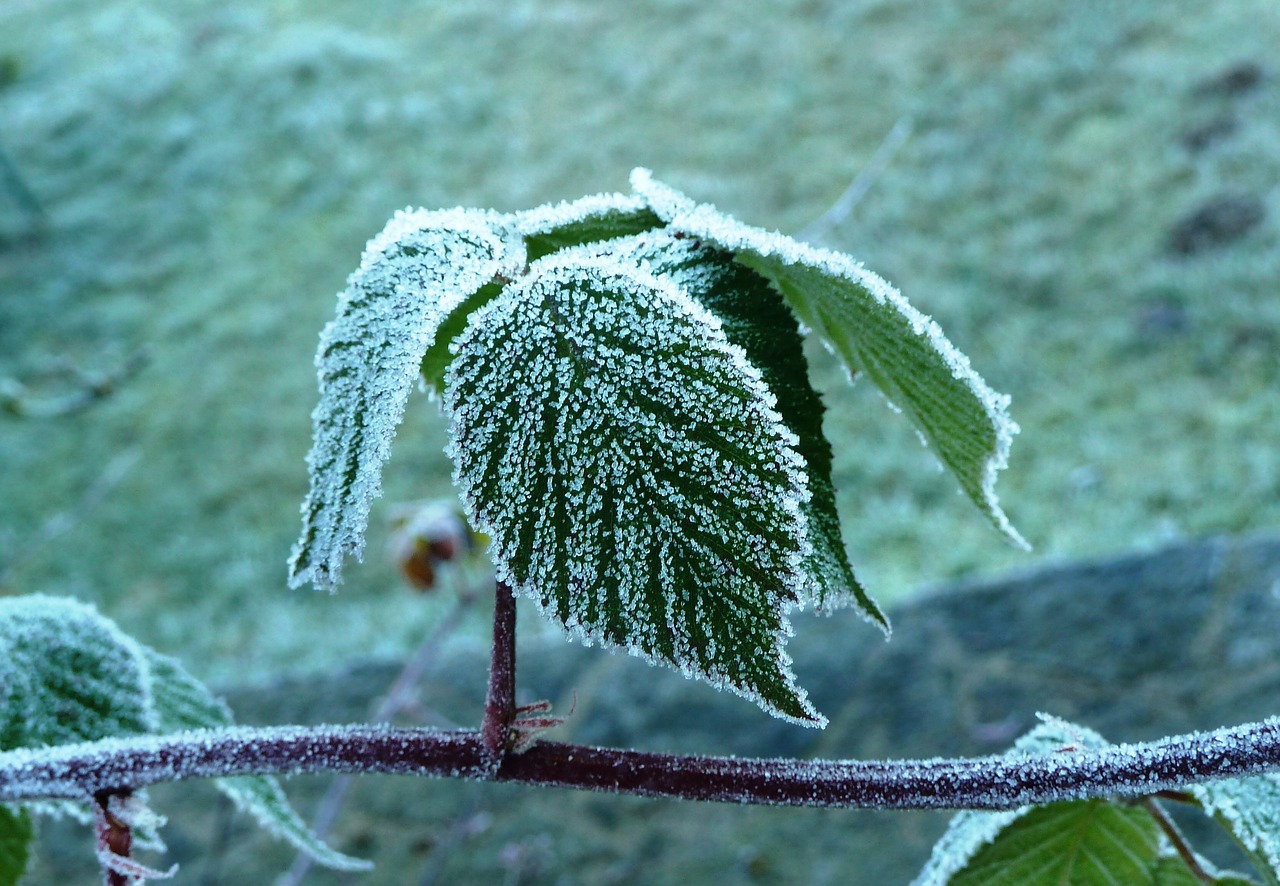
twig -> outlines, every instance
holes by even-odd
[[[1188,843],[1175,822],[1154,798],[1148,797],[1143,802],[1143,806],[1152,816],[1190,872],[1200,881],[1206,883],[1213,883],[1217,879],[1204,869],[1199,859]]]
[[[830,233],[847,219],[853,209],[872,187],[888,166],[896,152],[911,134],[913,123],[909,117],[902,117],[886,135],[868,163],[860,170],[843,193],[825,213],[802,230],[799,235],[800,240],[823,241]]]
[[[97,507],[110,491],[121,482],[137,461],[140,454],[140,447],[134,446],[115,456],[84,491],[73,507],[53,515],[44,522],[37,536],[22,545],[22,555],[0,568],[0,589],[5,588],[15,574],[61,536],[69,532]]]
[[[89,372],[73,366],[70,370],[78,386],[70,393],[39,399],[32,396],[25,385],[13,378],[0,378],[0,410],[19,417],[50,418],[62,416],[85,408],[115,393],[123,383],[138,373],[151,359],[150,350],[145,348],[133,354],[112,372]]]
[[[496,773],[506,755],[512,722],[515,716],[515,646],[516,612],[515,598],[509,586],[499,580],[496,584],[493,638],[489,680],[481,732],[483,746],[492,769]]]
[[[543,785],[646,796],[767,805],[920,809],[1012,809],[1027,805],[1096,797],[1143,797],[1193,784],[1280,770],[1280,717],[1258,723],[1072,754],[1048,753],[1022,758],[1002,757],[892,761],[768,760],[678,755],[542,742],[519,754],[506,754],[496,772],[486,737],[479,730],[449,731],[364,726],[236,727],[0,752],[0,803],[62,798],[84,801],[99,792],[187,779],[242,775],[335,772],[406,774]]]

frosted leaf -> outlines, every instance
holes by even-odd
[[[947,830],[934,846],[930,859],[912,886],[941,886],[962,881],[953,878],[967,869],[974,857],[986,846],[992,843],[1005,829],[1037,807],[1025,806],[1013,810],[989,812],[981,811],[963,811],[953,816]],[[1101,749],[1107,746],[1106,741],[1094,731],[1042,714],[1040,724],[1016,741],[1006,757],[1024,757],[1058,751]]]
[[[514,214],[513,232],[523,237],[529,260],[539,258],[558,250],[591,242],[602,241],[635,234],[658,227],[663,223],[642,198],[633,195],[601,194],[552,205],[546,205]]]
[[[635,267],[581,248],[565,250],[531,264],[530,273],[472,315],[466,329],[455,341],[444,394],[456,480],[474,526],[491,537],[498,576],[585,642],[618,647],[748,697],[773,714],[808,725],[825,724],[794,680],[783,644],[790,631],[785,610],[812,591],[804,564],[810,550],[802,509],[808,494],[803,461],[759,372],[726,337],[719,321],[673,284]]]
[[[1191,786],[1189,790],[1201,804],[1205,812],[1218,820],[1229,829],[1260,870],[1270,871],[1273,878],[1280,880],[1280,774],[1267,775],[1230,779]]]
[[[26,870],[29,856],[29,848],[34,836],[31,818],[25,810],[0,803],[0,886],[17,886]]]
[[[362,262],[339,297],[337,316],[322,333],[316,360],[321,398],[313,414],[313,447],[308,457],[311,490],[303,506],[303,531],[290,560],[290,585],[295,587],[309,581],[326,590],[338,584],[345,555],[361,556],[370,505],[381,492],[381,473],[410,392],[441,325],[453,311],[497,278],[516,274],[524,264],[523,248],[503,239],[509,218],[474,210],[431,211],[401,211],[366,247]]]
[[[107,738],[162,734],[232,725],[230,710],[173,659],[163,656],[135,641],[89,605],[62,598],[30,595],[0,599],[0,751],[70,745]],[[287,804],[277,782],[268,776],[213,780],[216,785],[271,830],[324,864],[343,869],[365,869],[367,863],[336,853],[308,831]],[[65,811],[66,806],[32,803],[30,811]]]
[[[808,379],[808,364],[797,322],[777,291],[756,273],[734,260],[733,254],[662,229],[586,247],[592,255],[613,256],[640,265],[660,278],[670,280],[721,321],[727,339],[742,349],[777,399],[776,407],[788,429],[797,437],[797,451],[805,460],[810,497],[802,506],[813,551],[806,561],[814,593],[800,600],[826,613],[844,605],[855,605],[866,618],[888,632],[888,620],[857,580],[845,552],[831,474],[832,450],[822,428],[825,406]]]
[[[935,322],[911,306],[891,285],[846,255],[805,245],[783,235],[742,224],[707,204],[697,204],[674,189],[653,179],[647,169],[632,172],[632,187],[673,230],[707,241],[736,254],[739,260],[769,280],[782,293],[803,324],[818,333],[853,375],[863,371],[895,407],[903,411],[933,448],[941,462],[954,474],[963,490],[1004,534],[1020,545],[1027,546],[1000,508],[994,489],[997,472],[1005,467],[1012,438],[1018,429],[1007,413],[1008,398],[993,391],[970,365],[969,360],[950,343]]]

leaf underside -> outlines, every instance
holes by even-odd
[[[337,317],[324,329],[316,359],[321,397],[313,415],[313,446],[309,455],[310,491],[303,505],[303,530],[290,561],[290,585],[296,587],[307,581],[328,590],[338,583],[345,555],[361,556],[370,505],[381,492],[381,472],[408,398],[439,328],[452,311],[496,278],[516,271],[523,263],[523,252],[500,236],[501,219],[479,211],[453,210],[442,212],[401,212],[367,248],[361,265],[340,296]]]
[[[668,281],[585,250],[568,250],[530,266],[530,273],[474,314],[456,342],[444,393],[456,479],[476,528],[490,536],[500,578],[539,603],[544,612],[584,640],[622,648],[746,696],[777,715],[810,725],[823,722],[794,681],[783,645],[789,629],[784,610],[811,592],[803,563],[810,550],[801,507],[809,495],[796,441],[773,408],[774,399],[741,350],[727,340],[719,322]]]
[[[60,598],[30,595],[0,601],[0,750],[47,747],[113,737],[126,737],[232,725],[230,711],[176,661],[139,644],[90,606]],[[351,871],[368,868],[368,863],[335,852],[309,831],[288,804],[276,779],[267,776],[215,779],[214,784],[267,828],[322,864]]]
[[[652,179],[647,170],[633,172],[632,186],[673,230],[703,240],[731,253],[778,288],[803,324],[815,331],[844,362],[851,375],[864,372],[894,406],[901,408],[967,494],[997,528],[1017,544],[1027,546],[1002,511],[994,491],[996,473],[1006,465],[1009,446],[1017,427],[1007,414],[1008,398],[992,391],[931,319],[917,311],[888,283],[845,255],[804,245],[782,235],[747,226]]]

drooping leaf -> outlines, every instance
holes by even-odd
[[[663,223],[642,198],[619,194],[601,194],[552,205],[546,205],[514,214],[513,231],[524,237],[525,247],[530,261],[569,247],[636,234],[659,227]]]
[[[845,605],[856,605],[863,615],[887,631],[889,621],[855,577],[844,548],[831,473],[832,449],[822,429],[825,406],[808,379],[808,364],[797,322],[779,294],[760,276],[735,260],[732,254],[667,231],[656,231],[594,245],[591,254],[616,257],[643,265],[654,274],[672,282],[721,321],[727,340],[743,350],[751,364],[759,369],[766,386],[777,398],[776,409],[798,441],[795,447],[805,461],[810,499],[802,505],[813,550],[806,562],[816,594],[805,601],[826,612]]]
[[[997,527],[1017,544],[1026,545],[1000,508],[994,489],[997,472],[1006,466],[1009,447],[1017,426],[1007,414],[1008,398],[993,391],[971,367],[968,359],[951,344],[934,321],[911,306],[891,285],[844,254],[808,246],[782,235],[747,226],[705,204],[699,204],[654,179],[647,170],[638,169],[632,173],[632,187],[674,231],[707,241],[730,252],[777,287],[798,316],[842,359],[851,374],[865,373],[893,405],[903,411],[970,497]]]
[[[0,598],[0,734],[4,742],[0,749],[37,748],[106,738],[165,733],[231,725],[232,718],[228,708],[175,661],[138,643],[90,606],[71,600],[40,595]],[[306,828],[287,803],[276,779],[265,776],[213,780],[215,784],[269,829],[328,866],[348,870],[366,869],[369,864],[333,851]],[[44,811],[44,804],[31,804],[32,811]]]
[[[804,563],[811,551],[802,509],[808,494],[803,461],[758,371],[725,336],[719,321],[670,282],[620,262],[572,248],[534,263],[526,275],[474,314],[453,347],[455,358],[446,376],[445,407],[451,419],[449,451],[455,462],[455,479],[475,527],[490,536],[499,576],[583,640],[621,648],[742,694],[776,715],[809,725],[824,723],[795,683],[783,642],[790,632],[785,610],[811,591]]]
[[[1213,817],[1231,832],[1269,884],[1280,883],[1280,774],[1264,775],[1230,779],[1190,786],[1190,790],[1207,814]]]
[[[25,810],[0,803],[0,886],[17,886],[26,870],[28,864],[30,845],[33,838],[33,825],[30,817]]]
[[[338,583],[345,555],[361,556],[370,505],[381,492],[381,471],[411,390],[439,328],[452,311],[497,278],[517,273],[525,259],[518,239],[503,236],[510,220],[480,211],[457,209],[439,212],[401,211],[366,247],[360,268],[350,278],[339,300],[337,316],[323,331],[316,358],[321,398],[313,414],[313,447],[308,457],[311,490],[303,506],[303,531],[290,560],[290,586],[310,581],[328,590]]]

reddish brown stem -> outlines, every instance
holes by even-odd
[[[120,820],[110,809],[110,801],[113,796],[127,798],[131,792],[127,790],[119,791],[100,791],[94,795],[95,809],[95,828],[99,857],[130,858],[132,847],[132,833],[128,824]],[[121,871],[104,867],[103,873],[105,886],[129,886],[129,877]]]
[[[488,686],[481,735],[484,750],[491,773],[497,773],[506,753],[511,724],[515,716],[515,652],[516,608],[514,596],[509,586],[499,580],[496,584],[493,639]]]
[[[243,727],[98,742],[43,749],[0,752],[0,803],[59,798],[82,799],[102,792],[191,778],[314,772],[376,772],[494,780],[696,800],[777,805],[934,809],[1012,809],[1023,805],[1106,796],[1144,797],[1196,783],[1280,771],[1280,718],[1236,727],[1070,754],[1050,753],[1030,757],[883,761],[811,760],[759,760],[662,754],[544,742],[520,754],[506,754],[496,774],[480,731],[447,732],[379,727]]]

